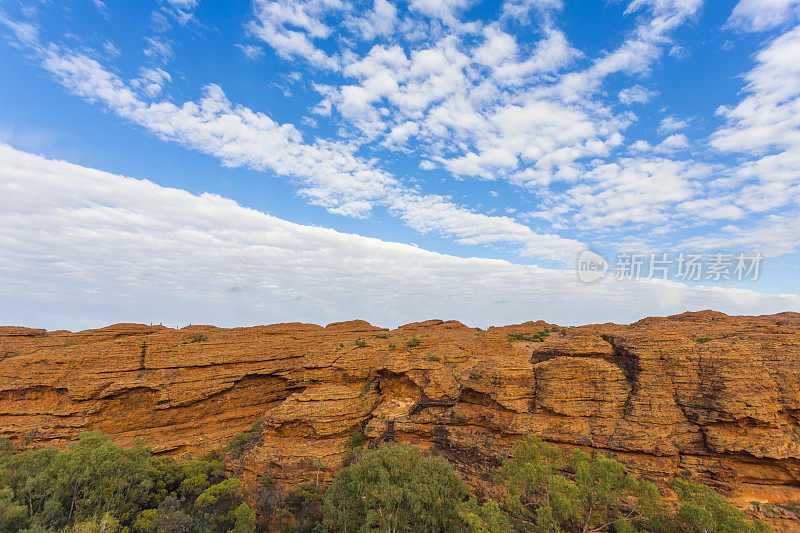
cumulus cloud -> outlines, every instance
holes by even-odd
[[[97,61],[83,54],[34,41],[27,43],[38,55],[43,67],[71,92],[94,102],[99,102],[122,118],[145,128],[160,138],[217,157],[224,165],[272,172],[301,182],[300,192],[311,202],[343,216],[364,217],[377,205],[384,206],[417,229],[468,242],[476,239],[483,243],[503,243],[521,246],[523,253],[559,260],[583,246],[580,242],[553,234],[539,234],[522,224],[503,217],[486,216],[456,205],[437,195],[425,196],[406,186],[393,175],[372,165],[355,153],[356,147],[343,141],[316,140],[308,143],[293,124],[280,124],[265,114],[231,102],[219,85],[206,86],[202,99],[177,105],[169,101],[143,99],[122,79],[107,70]],[[418,207],[432,202],[447,211],[449,217],[439,219],[442,223],[416,224]],[[459,216],[460,222],[452,223]]]
[[[679,119],[673,116],[668,116],[660,121],[658,128],[658,132],[662,134],[672,133],[683,129],[687,128],[689,124],[688,120]]]
[[[387,211],[413,229],[466,244],[509,245],[524,256],[563,260],[583,245],[579,240],[609,244],[634,238],[649,244],[673,244],[690,218],[709,235],[732,236],[719,230],[723,220],[735,220],[744,227],[773,210],[796,204],[800,198],[798,132],[797,29],[765,43],[747,80],[739,103],[718,110],[724,124],[709,140],[721,153],[708,151],[709,139],[682,133],[690,121],[698,132],[708,122],[696,117],[664,116],[659,125],[629,134],[633,124],[650,118],[652,100],[660,93],[651,73],[668,54],[681,51],[677,29],[696,19],[701,0],[632,0],[624,8],[629,30],[609,40],[606,50],[577,50],[558,21],[561,0],[506,0],[494,20],[473,21],[472,1],[451,2],[370,0],[357,4],[344,0],[255,0],[249,30],[252,44],[239,47],[250,58],[273,52],[285,63],[275,77],[302,70],[320,96],[293,123],[276,121],[267,111],[236,104],[217,83],[191,88],[192,99],[180,98],[164,67],[172,52],[153,47],[151,62],[130,80],[88,50],[40,43],[36,25],[5,20],[20,45],[34,50],[39,60],[67,89],[166,140],[214,156],[225,165],[246,167],[288,180],[311,203],[343,216],[368,217],[375,210]],[[461,180],[507,181],[474,187],[508,187],[525,208],[496,205],[485,211],[478,195],[462,194]],[[166,3],[156,11],[167,21],[164,8],[194,10],[196,1]],[[752,3],[742,0],[734,13],[755,12]],[[169,46],[172,41],[160,33],[151,40]],[[289,94],[285,79],[272,84]],[[432,186],[433,180],[449,181],[449,187]],[[621,233],[613,243],[609,232]]]
[[[340,12],[345,9],[345,4],[339,0],[305,0],[301,1],[285,0],[254,0],[255,19],[249,24],[251,34],[269,44],[280,56],[287,58],[300,57],[319,67],[334,69],[339,65],[337,59],[329,56],[314,44],[314,39],[323,39],[331,36],[334,30],[322,20],[331,12]]]
[[[718,113],[727,123],[711,135],[711,145],[725,152],[741,153],[749,156],[735,171],[740,181],[734,185],[740,188],[742,183],[754,183],[749,192],[750,198],[761,196],[771,197],[769,205],[775,206],[796,203],[800,200],[798,193],[800,170],[800,64],[797,60],[800,55],[800,27],[795,27],[772,41],[756,55],[756,66],[744,76],[747,83],[744,89],[746,96],[734,107],[719,107]],[[758,207],[761,202],[755,201],[753,207]],[[770,194],[759,195],[759,190]]]
[[[586,181],[548,199],[543,203],[544,209],[536,215],[548,219],[560,219],[571,225],[581,227],[618,227],[631,224],[649,225],[666,223],[676,217],[675,206],[695,198],[703,182],[714,171],[711,166],[702,163],[681,161],[659,157],[642,155],[637,157],[621,158],[617,162],[600,164],[587,173]],[[692,217],[703,218],[704,212],[691,214]]]
[[[728,21],[728,26],[747,31],[764,31],[786,23],[790,23],[800,18],[800,1],[796,0],[740,0],[735,7]]]
[[[640,104],[648,102],[658,95],[658,91],[651,90],[637,84],[631,87],[621,90],[618,95],[619,101],[624,104],[629,105],[636,103]]]
[[[564,324],[614,321],[629,322],[648,315],[662,315],[693,309],[715,308],[725,312],[755,314],[800,309],[800,299],[795,295],[769,295],[743,289],[694,287],[662,281],[579,283],[573,271],[550,270],[493,259],[462,258],[425,251],[416,247],[296,224],[241,206],[230,200],[209,193],[197,196],[181,190],[161,187],[149,181],[134,179],[47,159],[0,144],[0,236],[5,251],[0,259],[0,322],[42,327],[80,329],[116,322],[152,322],[175,326],[198,323],[234,326],[290,321],[325,323],[358,317],[386,327],[437,316],[480,326],[544,319]]]

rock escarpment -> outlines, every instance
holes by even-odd
[[[413,442],[447,456],[476,489],[491,491],[491,470],[515,441],[532,432],[555,444],[612,454],[635,471],[663,484],[676,474],[713,485],[741,507],[783,529],[796,528],[800,503],[800,313],[755,317],[733,317],[710,311],[643,320],[627,326],[604,324],[560,329],[540,321],[481,330],[438,320],[411,324],[389,331],[358,320],[328,325],[288,324],[228,329],[194,325],[180,330],[127,323],[76,333],[0,327],[0,434],[27,446],[68,443],[84,430],[99,429],[125,445],[140,437],[158,453],[197,453],[219,447],[260,418],[266,427],[259,442],[232,463],[251,484],[260,473],[289,483],[315,478],[314,458],[329,466],[322,476],[331,476],[347,459],[346,439],[361,432],[374,441],[393,420],[395,440]]]

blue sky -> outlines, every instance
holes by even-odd
[[[798,265],[800,180],[800,2],[794,0],[652,0],[572,2],[558,0],[349,2],[338,0],[224,2],[164,0],[158,2],[0,1],[0,143],[5,144],[0,168],[6,206],[1,234],[6,252],[0,266],[6,308],[0,322],[75,328],[122,320],[147,322],[245,324],[287,320],[320,321],[359,317],[388,325],[437,315],[479,325],[544,318],[570,323],[636,320],[647,315],[713,307],[728,312],[753,313],[800,309]],[[601,253],[613,266],[617,254],[761,254],[764,258],[758,280],[637,281],[606,279],[591,286],[576,280],[574,259],[585,248]],[[147,182],[151,202],[110,192],[131,185],[123,176]],[[57,219],[35,198],[60,198]],[[258,240],[278,229],[285,234],[268,245]],[[165,244],[187,250],[181,258],[162,251]],[[196,276],[217,281],[204,288],[188,283]],[[172,207],[173,188],[189,194]],[[327,281],[319,286],[306,278],[311,271]],[[320,239],[294,242],[309,230]],[[103,185],[93,179],[95,169],[105,172]],[[265,216],[251,228],[252,210]],[[162,303],[162,311],[151,310],[152,297]]]

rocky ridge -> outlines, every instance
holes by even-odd
[[[540,322],[478,330],[452,321],[430,320],[386,331],[359,320],[321,326],[298,323],[227,329],[203,325],[177,329],[126,323],[76,333],[0,326],[0,434],[26,446],[65,445],[84,430],[99,429],[124,445],[140,438],[156,452],[179,455],[218,448],[259,418],[265,421],[263,436],[252,448],[230,463],[253,487],[258,474],[291,483],[315,478],[314,458],[329,467],[320,475],[329,479],[348,458],[347,438],[361,433],[374,442],[393,421],[395,440],[412,442],[445,455],[478,491],[491,491],[491,471],[514,442],[531,432],[554,444],[608,453],[662,485],[677,474],[710,484],[747,511],[771,522],[779,530],[797,530],[800,516],[800,313],[741,318],[708,311],[642,320],[630,325],[605,324],[563,328]]]

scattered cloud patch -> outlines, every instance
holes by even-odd
[[[740,30],[757,32],[768,30],[781,25],[793,22],[800,19],[800,1],[796,0],[740,0],[735,7],[728,21],[729,26]]]
[[[619,101],[625,105],[638,104],[643,104],[648,102],[658,95],[658,91],[648,89],[638,84],[625,89],[619,92],[618,97]]]

